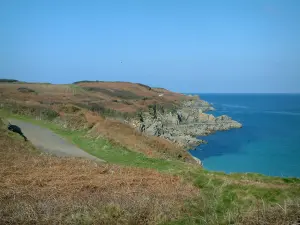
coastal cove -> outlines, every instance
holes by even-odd
[[[215,116],[226,115],[243,124],[242,129],[232,129],[228,131],[219,131],[210,135],[197,137],[208,142],[208,144],[202,144],[189,152],[195,157],[199,158],[202,162],[205,169],[216,171],[222,171],[226,173],[259,173],[271,176],[292,177],[300,177],[300,132],[299,128],[300,124],[300,94],[199,94],[200,98],[211,103],[216,110],[207,112]]]

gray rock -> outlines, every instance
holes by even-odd
[[[164,131],[162,123],[159,121],[154,121],[150,126],[145,129],[145,132],[150,135],[156,136],[160,136],[164,134]]]
[[[149,112],[144,112],[141,114],[139,119],[133,119],[130,123],[140,131],[150,135],[162,137],[186,148],[193,148],[204,142],[203,140],[199,140],[196,136],[204,136],[220,130],[228,130],[234,128],[241,128],[243,125],[225,115],[214,117],[213,115],[204,113],[205,112],[213,109],[213,107],[208,103],[202,100],[198,99],[183,102],[181,107],[177,111],[172,113],[168,112],[158,112],[157,110]]]

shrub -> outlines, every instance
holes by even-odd
[[[83,81],[79,81],[73,82],[73,84],[84,83],[90,83],[101,82],[105,82],[103,81],[98,81],[100,80],[93,81],[85,80],[81,80]]]
[[[141,86],[149,90],[153,89],[150,87],[150,86],[139,83],[136,84],[140,86]]]
[[[18,82],[18,80],[12,79],[0,79],[0,82],[7,83],[13,83]]]
[[[30,105],[20,104],[13,102],[6,102],[1,104],[2,108],[8,109],[9,110],[13,113],[15,114],[32,116],[42,118],[40,119],[52,120],[60,115],[57,112],[50,108],[45,107],[38,105]]]
[[[25,87],[21,87],[17,89],[19,92],[26,93],[36,93],[36,91],[32,89]]]

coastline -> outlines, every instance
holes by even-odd
[[[198,95],[194,96],[188,95],[192,99],[183,101],[181,105],[177,109],[172,112],[167,112],[157,107],[153,111],[145,112],[141,112],[138,119],[131,119],[130,124],[140,132],[148,135],[161,137],[170,141],[185,149],[189,154],[198,164],[203,165],[201,160],[191,155],[188,151],[194,149],[200,145],[207,142],[196,137],[199,136],[206,136],[219,131],[224,131],[232,129],[241,128],[242,124],[234,120],[230,117],[226,115],[223,115],[216,117],[211,114],[206,113],[206,112],[215,110],[211,104],[201,99]]]
[[[202,160],[206,170],[215,171],[222,171],[226,173],[259,173],[267,176],[294,177],[300,177],[300,166],[297,160],[299,157],[299,137],[300,133],[298,127],[300,120],[299,115],[295,116],[289,113],[299,113],[299,108],[300,96],[294,96],[280,95],[276,96],[266,95],[249,95],[245,96],[239,94],[223,96],[222,94],[207,94],[200,97],[214,103],[216,110],[211,114],[218,115],[225,113],[243,122],[243,130],[232,130],[228,132],[217,132],[212,135],[200,137],[208,141],[209,145],[200,145],[196,151],[188,151],[194,156]],[[283,112],[285,113],[279,114],[272,112]]]
[[[203,167],[203,162],[199,159],[198,158],[193,156],[189,153],[194,160],[202,167]]]

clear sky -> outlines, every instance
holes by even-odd
[[[60,83],[69,83],[80,80],[128,81],[144,83],[153,86],[158,86],[181,92],[300,92],[300,0],[184,0],[180,1],[174,0],[118,0],[79,1],[73,0],[0,0],[0,78],[12,78],[28,81]]]

